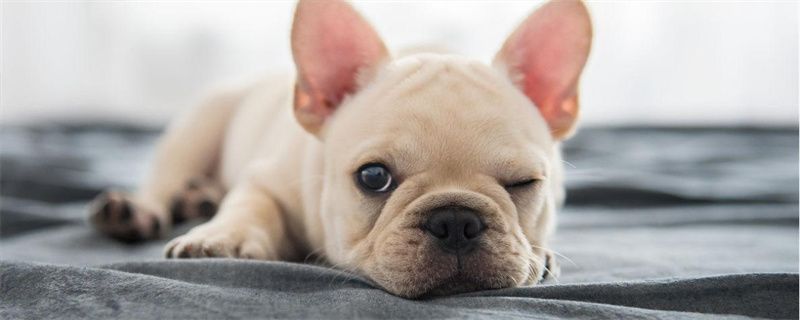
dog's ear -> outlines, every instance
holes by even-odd
[[[360,84],[366,81],[365,77],[373,73],[379,64],[388,57],[387,49],[376,32],[349,4],[339,0],[300,0],[296,8],[291,36],[291,44],[293,56],[297,69],[297,79],[294,100],[294,109],[297,120],[308,131],[314,134],[318,134],[326,120],[330,117],[346,96],[358,90]]]
[[[588,56],[590,50],[592,35],[591,23],[587,9],[581,1],[571,0],[552,0],[535,11],[511,34],[495,57],[494,65],[506,71],[511,79],[537,107],[548,124],[555,140],[564,140],[572,131],[579,111],[577,89],[579,78]]]

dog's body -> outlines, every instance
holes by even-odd
[[[298,71],[294,86],[289,75],[271,78],[251,87],[223,92],[174,122],[161,141],[151,176],[134,196],[111,192],[100,196],[91,219],[100,230],[122,239],[154,238],[164,233],[173,222],[188,217],[212,214],[221,200],[219,211],[212,220],[171,241],[166,248],[167,257],[235,257],[276,260],[299,260],[316,253],[334,265],[364,275],[395,294],[412,297],[428,294],[513,286],[539,282],[549,264],[552,273],[556,267],[547,244],[563,194],[559,141],[571,132],[577,111],[577,82],[589,48],[591,34],[585,8],[578,2],[550,3],[531,17],[510,37],[493,66],[446,54],[415,54],[391,60],[377,34],[347,5],[337,1],[321,2],[301,1],[297,10],[292,40]],[[542,32],[554,32],[568,40],[543,39]],[[541,70],[543,64],[552,70],[534,75],[531,70]]]

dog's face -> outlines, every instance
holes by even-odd
[[[588,53],[590,30],[585,8],[578,2],[551,3],[536,12],[509,38],[492,66],[449,55],[421,54],[391,60],[376,33],[344,2],[307,2],[299,4],[293,32],[293,48],[298,68],[295,108],[299,122],[324,142],[324,178],[320,204],[326,255],[332,263],[364,275],[394,294],[408,297],[514,286],[538,282],[544,270],[543,245],[552,228],[556,194],[561,186],[557,143],[571,131],[577,111],[577,80]],[[324,40],[314,36],[318,29],[327,31]],[[555,40],[544,32],[568,38]]]
[[[547,125],[526,97],[489,66],[452,57],[417,55],[395,61],[383,70],[372,83],[344,106],[326,132],[323,213],[327,234],[327,253],[334,262],[357,269],[390,291],[405,296],[416,296],[432,291],[470,290],[513,286],[538,280],[543,268],[541,252],[534,249],[549,232],[548,216],[552,198],[546,185],[553,165],[553,142]]]

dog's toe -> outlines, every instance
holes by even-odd
[[[213,221],[210,225],[199,226],[188,233],[169,242],[165,247],[164,253],[167,258],[209,258],[222,257],[269,260],[277,258],[276,251],[269,246],[268,236],[261,230],[246,228],[231,228],[227,226],[213,225]]]
[[[97,230],[123,242],[132,243],[160,237],[165,230],[166,221],[161,220],[155,211],[146,209],[143,205],[138,204],[127,195],[119,192],[112,191],[101,194],[97,197],[91,207],[89,219],[91,223]]]
[[[224,192],[218,184],[211,180],[198,178],[190,180],[185,189],[173,197],[171,202],[170,209],[173,219],[176,223],[195,218],[211,218],[216,214],[219,204],[224,196]]]

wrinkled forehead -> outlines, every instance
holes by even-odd
[[[369,154],[371,150],[389,151],[396,157],[416,157],[434,163],[456,163],[468,160],[479,161],[545,157],[552,142],[546,124],[529,100],[516,90],[509,80],[487,65],[457,57],[430,55],[408,57],[395,62],[384,70],[360,93],[344,105],[329,131],[328,138],[339,141],[336,145],[348,147],[343,153]]]

